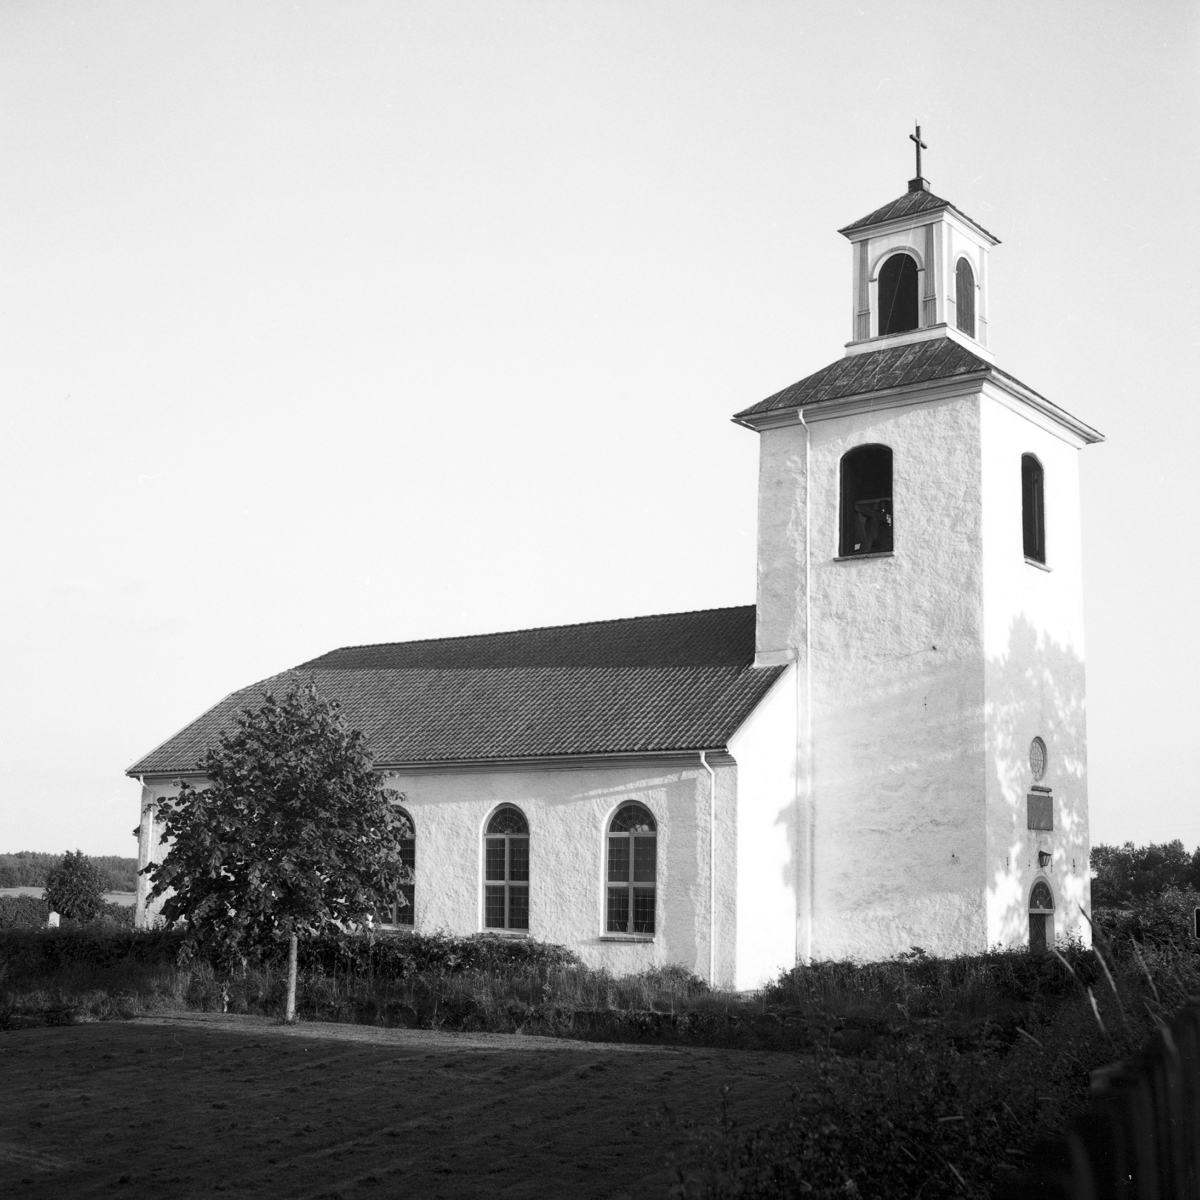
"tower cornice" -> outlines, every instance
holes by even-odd
[[[972,354],[994,364],[994,356],[991,350],[944,322],[901,333],[884,335],[856,342],[848,342],[845,346],[847,357],[895,347],[934,341],[940,338],[950,338]]]
[[[802,422],[810,424],[834,418],[984,394],[1077,446],[1104,441],[1102,434],[957,341],[945,337],[914,344],[876,349],[840,360],[734,416],[735,423],[759,432]]]

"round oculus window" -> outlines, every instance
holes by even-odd
[[[1047,758],[1046,745],[1040,737],[1035,737],[1030,744],[1029,755],[1029,763],[1035,781],[1040,781],[1045,774]]]

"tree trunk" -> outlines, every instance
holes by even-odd
[[[294,932],[289,939],[288,976],[287,999],[286,1003],[285,1022],[289,1024],[295,1023],[296,980],[297,976],[297,937]]]

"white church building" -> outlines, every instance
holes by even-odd
[[[571,947],[585,962],[621,974],[677,963],[722,987],[755,988],[799,961],[886,958],[916,946],[943,957],[1088,934],[1089,864],[1078,451],[1101,435],[996,366],[988,342],[988,254],[998,239],[928,188],[919,164],[905,194],[841,230],[853,245],[852,338],[840,359],[734,416],[759,437],[757,596],[755,605],[495,634],[343,648],[235,692],[128,769],[142,784],[139,865],[161,857],[156,811],[184,777],[198,784],[197,759],[239,709],[311,678],[363,733],[412,822],[413,885],[387,920],[421,931],[537,938]],[[138,923],[155,919],[139,876]]]

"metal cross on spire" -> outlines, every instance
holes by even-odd
[[[920,179],[922,176],[921,153],[922,149],[928,149],[928,145],[921,140],[921,129],[918,123],[915,126],[915,134],[909,135],[909,139],[915,143],[916,163],[916,178]]]

